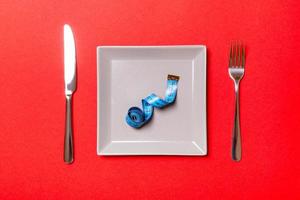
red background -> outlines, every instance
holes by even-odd
[[[297,0],[259,0],[253,1],[197,0],[162,1],[138,0],[119,1],[115,0],[63,1],[41,0],[1,0],[0,5],[0,199],[197,199],[300,199],[300,169],[299,165],[300,119],[300,67],[299,63],[300,5]],[[96,157],[96,45],[164,45],[205,44],[208,48],[208,157],[166,157],[154,156],[122,157]],[[78,69],[78,89],[74,96],[75,162],[71,165],[65,165],[62,158],[63,149],[65,106],[63,72],[63,23],[69,23],[72,27],[76,38]],[[243,156],[241,163],[234,163],[230,157],[234,99],[233,84],[227,73],[229,42],[236,39],[242,39],[247,44],[246,73],[241,85],[241,121]]]

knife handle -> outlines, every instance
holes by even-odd
[[[66,118],[65,131],[64,150],[64,162],[68,164],[70,164],[72,163],[74,158],[73,145],[73,137],[72,118],[72,95],[66,95]]]

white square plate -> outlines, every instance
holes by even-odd
[[[97,155],[103,155],[207,155],[206,116],[206,47],[201,45],[192,45],[190,46],[102,46],[97,48],[97,102]],[[129,108],[133,106],[137,106],[141,108],[141,99],[147,97],[150,93],[154,93],[164,99],[165,92],[167,85],[167,74],[171,74],[180,76],[176,101],[174,104],[165,109],[154,109],[154,115],[151,121],[140,129],[135,129],[127,125],[125,117]]]

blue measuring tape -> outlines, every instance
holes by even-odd
[[[177,90],[178,86],[179,76],[172,75],[168,75],[167,85],[167,89],[165,95],[165,99],[160,99],[157,95],[153,93],[151,94],[147,97],[143,99],[142,100],[142,106],[143,110],[137,107],[131,107],[128,111],[126,118],[126,120],[127,124],[134,128],[139,128],[146,124],[146,123],[150,121],[153,115],[154,107],[158,108],[162,108],[167,106],[171,104],[176,100]]]

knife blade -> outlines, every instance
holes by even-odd
[[[66,115],[65,128],[64,151],[64,162],[68,164],[72,163],[74,159],[73,142],[73,136],[72,113],[72,96],[76,89],[76,54],[74,36],[71,27],[65,23],[64,28],[64,77],[65,85],[66,107]]]

